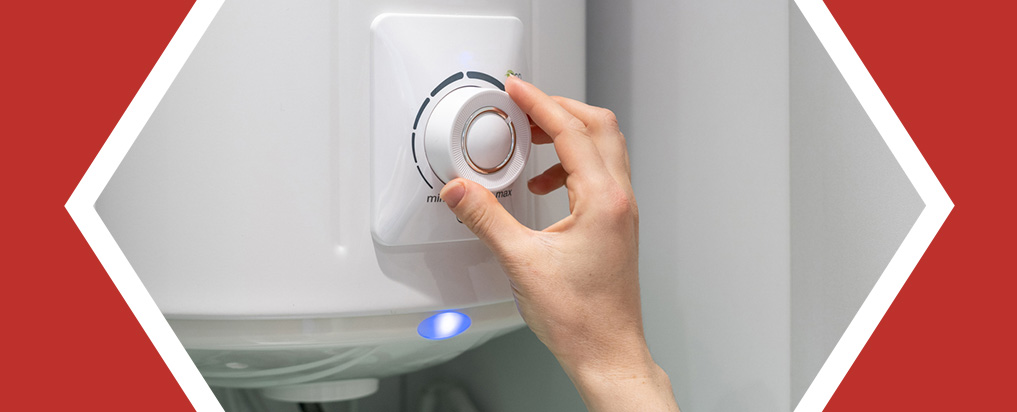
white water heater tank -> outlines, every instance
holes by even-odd
[[[529,120],[502,89],[510,71],[553,93],[582,98],[584,83],[584,1],[354,1],[350,0],[293,2],[254,0],[225,3],[96,203],[96,209],[210,385],[261,389],[266,396],[288,401],[322,401],[354,398],[374,392],[378,378],[414,371],[447,360],[498,335],[522,326],[508,282],[493,255],[448,209],[438,195],[445,181],[462,176],[485,185],[515,217],[532,228],[545,227],[568,212],[564,195],[538,198],[527,191],[525,180],[557,162],[551,147],[531,148]]]

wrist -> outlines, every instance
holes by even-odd
[[[644,344],[643,349],[630,354],[629,360],[622,364],[615,362],[589,362],[581,364],[563,366],[577,388],[589,411],[626,411],[630,410],[679,411],[672,390],[670,379],[664,370],[654,362]]]

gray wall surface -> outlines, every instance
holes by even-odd
[[[800,11],[793,4],[790,22],[791,158],[791,340],[792,402],[798,403],[923,208],[923,203]]]
[[[687,411],[789,411],[790,342],[788,127],[788,4],[786,0],[724,1],[592,2],[588,27],[600,29],[588,33],[588,92],[591,103],[615,109],[629,141],[634,184],[641,211],[641,274],[646,332],[653,356],[670,375],[681,407]]]

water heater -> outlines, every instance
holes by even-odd
[[[445,181],[462,176],[482,184],[522,223],[538,229],[567,213],[565,197],[538,198],[527,191],[525,181],[556,162],[552,149],[531,147],[529,120],[504,91],[506,75],[518,75],[551,92],[582,98],[584,83],[584,3],[580,1],[311,1],[298,3],[258,0],[225,3],[96,203],[96,209],[207,381],[214,386],[261,389],[266,396],[289,401],[341,400],[373,393],[378,378],[409,372],[444,361],[522,325],[506,279],[493,255],[448,209],[438,194]]]

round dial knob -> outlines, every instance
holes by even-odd
[[[437,103],[428,120],[424,134],[425,153],[433,171],[445,183],[458,177],[462,177],[476,182],[493,191],[501,190],[513,183],[522,171],[528,157],[530,145],[530,128],[526,115],[511,99],[507,93],[499,90],[476,87],[463,87],[449,93]]]

